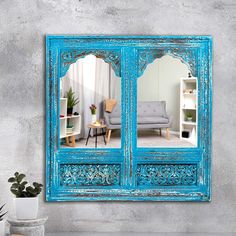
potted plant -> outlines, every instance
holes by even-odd
[[[192,113],[191,112],[187,112],[186,115],[186,117],[187,121],[191,122],[193,118]]]
[[[96,116],[96,112],[97,106],[96,108],[95,104],[92,104],[90,107],[90,109],[92,117],[92,124],[96,123],[96,119],[97,121]]]
[[[8,182],[12,183],[10,190],[16,197],[14,200],[15,206],[16,218],[19,219],[35,219],[37,218],[38,210],[38,198],[37,196],[41,193],[43,185],[39,183],[35,182],[33,182],[33,186],[27,186],[28,182],[24,180],[25,176],[26,175],[21,173],[15,172],[14,177],[8,178]]]
[[[79,99],[77,98],[75,98],[74,91],[73,93],[71,86],[69,90],[66,94],[67,102],[67,115],[72,115],[73,113],[73,107],[77,104],[79,103]]]
[[[5,221],[4,216],[8,213],[6,212],[3,213],[3,209],[5,205],[4,203],[4,205],[0,207],[0,235],[5,235]]]

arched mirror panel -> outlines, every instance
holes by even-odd
[[[120,77],[117,77],[111,64],[104,61],[105,60],[91,54],[88,54],[87,56],[77,59],[77,61],[70,65],[65,75],[60,80],[60,144],[61,148],[121,148],[121,106],[121,82]],[[112,112],[115,116],[110,116]]]
[[[165,55],[160,58],[156,59],[146,67],[144,73],[138,78],[137,87],[137,118],[138,138],[137,143],[138,147],[164,147],[168,148],[179,147],[197,147],[198,117],[198,81],[197,77],[193,77],[191,71],[187,65],[179,59],[170,55]]]

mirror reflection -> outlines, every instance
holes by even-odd
[[[79,59],[76,63],[72,64],[64,77],[60,81],[60,143],[63,148],[69,147],[72,148],[103,148],[120,147],[121,145],[120,132],[121,127],[120,110],[121,99],[120,88],[120,79],[115,74],[110,64],[106,63],[103,59],[94,57],[93,55],[89,55],[84,58]]]
[[[138,115],[137,120],[138,135],[137,144],[140,147],[193,147],[197,145],[197,116],[198,112],[197,97],[197,78],[192,76],[188,66],[181,61],[181,60],[168,55],[166,55],[161,58],[148,65],[143,75],[138,80],[137,111]]]

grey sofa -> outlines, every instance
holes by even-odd
[[[166,102],[164,101],[141,101],[143,102],[138,102],[138,110],[137,108],[138,115],[137,119],[138,125],[138,129],[160,129],[160,135],[161,133],[161,129],[164,128],[166,129],[166,138],[169,139],[169,129],[171,125],[171,120],[169,116],[167,115],[166,110]],[[120,105],[118,103],[113,109],[111,113],[109,113],[105,111],[104,113],[104,117],[107,128],[107,141],[109,142],[111,134],[111,130],[118,129],[122,128],[121,127]]]

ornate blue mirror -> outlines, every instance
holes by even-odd
[[[210,36],[46,36],[46,43],[46,189],[46,201],[99,201],[103,200],[128,201],[209,201],[211,197],[210,192],[211,178],[210,174],[211,154],[211,88],[212,40]]]

